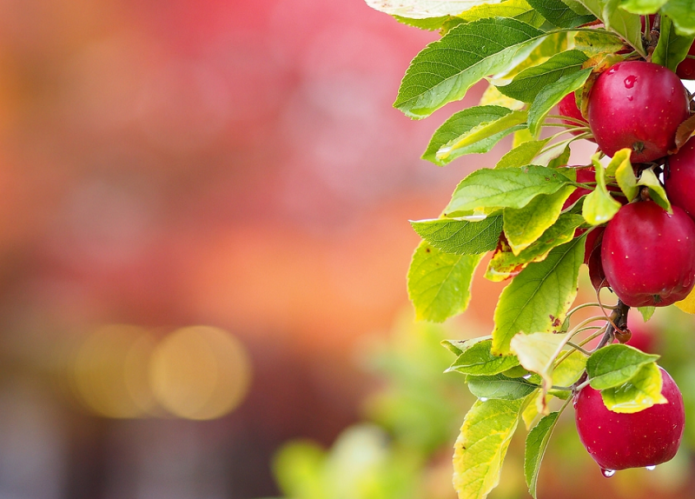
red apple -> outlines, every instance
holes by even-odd
[[[675,144],[675,136],[677,128],[689,115],[689,102],[686,89],[674,72],[660,65],[642,61],[626,61],[614,65],[599,76],[589,95],[588,118],[591,130],[597,143],[605,154],[612,156],[620,149],[629,148],[633,151],[630,158],[633,163],[649,162],[664,156]]]
[[[596,183],[594,166],[581,166],[579,167],[568,167],[576,169],[576,181],[579,183]],[[571,206],[583,196],[590,193],[591,189],[577,188],[567,199],[563,205],[562,209],[564,210]]]
[[[652,201],[630,203],[622,207],[606,227],[601,245],[602,266],[610,286],[623,303],[632,307],[649,306],[666,306],[686,298],[695,283],[695,222],[682,210],[674,205],[672,216]]]
[[[560,115],[570,117],[583,123],[583,125],[588,127],[588,124],[578,108],[576,102],[574,93],[569,93],[558,103],[558,112]],[[582,125],[570,120],[560,120],[565,124],[573,126],[582,126]],[[578,135],[584,133],[583,131],[572,131],[571,134]]]
[[[695,59],[685,58],[678,66],[676,70],[676,74],[682,79],[691,80],[695,79]],[[695,42],[689,49],[688,55],[695,56]]]
[[[630,468],[653,466],[666,462],[674,457],[679,447],[684,427],[685,417],[683,400],[679,389],[671,377],[663,368],[659,368],[662,374],[663,383],[661,393],[669,403],[658,404],[637,413],[626,414],[613,412],[606,408],[599,391],[587,386],[576,395],[574,400],[576,425],[581,441],[591,456],[603,470],[615,471]]]
[[[669,166],[666,173],[664,186],[666,190],[668,198],[672,204],[681,208],[692,217],[695,219],[695,139],[691,139],[681,147],[678,153],[669,157]]]

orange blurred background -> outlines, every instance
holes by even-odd
[[[414,123],[390,107],[407,62],[435,35],[407,28],[358,1],[270,0],[250,2],[215,0],[2,0],[0,4],[0,264],[0,496],[41,498],[156,497],[257,497],[277,493],[268,465],[273,451],[288,438],[304,435],[328,443],[358,415],[357,404],[372,382],[351,363],[355,342],[363,335],[387,330],[407,301],[404,275],[417,239],[406,220],[436,215],[468,164],[441,170],[418,159],[436,123]]]
[[[442,169],[418,159],[435,128],[455,110],[476,104],[484,88],[476,87],[468,96],[425,122],[413,122],[391,107],[402,75],[415,54],[438,36],[399,24],[360,1],[262,0],[251,2],[216,0],[0,0],[0,481],[1,498],[254,498],[278,494],[268,463],[279,444],[293,437],[308,437],[329,445],[344,427],[360,419],[359,404],[376,384],[354,364],[354,351],[365,337],[385,335],[407,304],[405,277],[411,253],[419,240],[406,221],[437,216],[458,181],[471,169],[493,165],[504,149],[468,157]],[[467,322],[485,330],[491,325],[495,298],[505,283],[490,283],[477,276]]]

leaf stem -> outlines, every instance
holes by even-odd
[[[591,353],[584,349],[580,346],[570,341],[569,340],[566,344],[579,351],[588,357],[591,356]]]
[[[567,121],[571,121],[582,126],[583,127],[588,128],[587,126],[587,122],[582,120],[577,119],[572,117],[560,115],[549,115],[545,118],[550,119],[558,119]]]

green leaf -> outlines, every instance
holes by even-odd
[[[504,107],[514,111],[522,110],[525,106],[525,103],[511,98],[501,93],[494,85],[490,83],[479,101],[479,105],[495,105]]]
[[[608,222],[618,211],[622,205],[612,197],[607,189],[604,168],[598,161],[595,156],[592,160],[595,166],[597,186],[593,191],[586,196],[583,206],[582,214],[587,222],[592,225],[599,225]]]
[[[617,36],[611,33],[591,31],[577,32],[574,39],[574,47],[589,56],[594,56],[603,53],[614,53],[620,50],[624,47],[623,41]]]
[[[529,433],[526,440],[524,463],[524,470],[526,482],[530,494],[537,499],[537,481],[541,463],[548,445],[550,438],[558,420],[560,412],[554,412],[542,418],[534,428]]]
[[[478,376],[488,376],[498,374],[519,365],[519,361],[513,356],[505,356],[501,357],[492,355],[490,350],[492,341],[490,340],[477,343],[460,355],[456,360],[445,372],[455,371],[464,374]]]
[[[638,186],[647,186],[649,189],[649,193],[652,200],[669,213],[673,213],[671,205],[667,197],[665,190],[652,170],[646,169],[641,172],[641,175],[637,183]]]
[[[585,354],[569,346],[571,353],[567,357],[554,367],[552,374],[552,384],[556,386],[568,387],[578,381],[585,371],[588,358]]]
[[[462,220],[442,219],[419,221],[411,222],[412,228],[425,240],[443,252],[461,255],[466,254],[472,255],[484,253],[495,249],[502,230],[502,214],[495,214],[477,222],[471,222]]]
[[[442,252],[423,240],[415,251],[408,273],[408,294],[414,305],[416,312],[416,319],[440,322],[465,310],[470,299],[470,286],[474,272],[483,255],[455,255]]]
[[[619,168],[623,167],[627,167],[632,168],[630,162],[631,148],[625,148],[616,152],[611,160],[605,169],[605,178],[611,178],[615,177],[617,172]]]
[[[637,50],[640,55],[645,56],[647,55],[642,44],[641,33],[641,23],[640,18],[637,14],[632,14],[622,9],[610,8],[609,4],[611,0],[579,0],[581,4],[595,16],[604,21],[605,26],[618,34]]]
[[[515,18],[539,28],[544,23],[545,19],[525,0],[508,0],[500,3],[491,4],[487,3],[473,7],[457,15],[464,20],[470,22],[485,18],[499,17],[510,18]]]
[[[522,143],[505,154],[500,160],[494,168],[498,169],[514,167],[519,167],[531,164],[536,156],[550,139],[544,139],[542,140],[533,140]]]
[[[559,168],[568,165],[571,154],[571,149],[570,151],[569,143],[567,143],[563,151],[556,157],[552,159],[548,162],[548,167],[553,168]]]
[[[367,4],[376,10],[395,16],[399,16],[416,19],[421,19],[451,15],[456,15],[476,5],[490,1],[488,0],[366,0]]]
[[[661,13],[669,17],[672,21],[676,28],[677,32],[684,35],[691,35],[695,34],[695,16],[692,15],[693,11],[693,7],[692,0],[670,0],[662,6]]]
[[[656,13],[660,7],[661,7],[669,0],[623,0],[619,7],[631,13],[645,15]],[[663,23],[662,25],[661,24],[663,30]]]
[[[565,201],[575,190],[575,186],[566,186],[552,194],[544,194],[534,197],[525,207],[518,209],[508,208],[503,211],[504,232],[508,242],[514,254],[517,255],[541,237],[541,235],[557,221]]]
[[[461,340],[442,340],[441,344],[451,352],[458,356],[462,354],[467,350],[479,342],[484,341],[491,339],[491,336],[485,336],[471,339]]]
[[[494,121],[481,124],[460,136],[452,140],[440,148],[436,155],[437,164],[446,164],[459,157],[470,153],[471,149],[482,143],[486,145],[490,143],[490,138],[494,137],[498,140],[509,134],[526,127],[524,124],[527,118],[527,111],[513,111]]]
[[[589,59],[579,50],[569,50],[555,55],[545,62],[536,66],[531,67],[519,73],[510,84],[497,87],[500,92],[515,99],[526,102],[533,102],[537,95],[545,86],[555,82],[564,76],[580,71],[584,62]]]
[[[544,87],[538,94],[529,108],[528,118],[529,129],[536,137],[540,131],[541,127],[546,116],[552,108],[556,106],[565,96],[583,86],[593,70],[589,68],[562,76],[556,81]]]
[[[637,307],[639,311],[643,318],[643,321],[646,322],[652,317],[655,311],[655,307],[651,306],[646,306],[642,307]]]
[[[453,463],[454,470],[453,483],[459,499],[485,499],[491,490],[498,486],[503,461],[512,438],[518,424],[522,401],[490,400],[486,402],[477,401],[465,417],[460,433],[455,444]]]
[[[518,60],[514,66],[493,76],[492,80],[495,85],[505,85],[511,82],[512,79],[523,71],[546,61],[553,56],[568,49],[570,33],[562,31],[556,32],[551,32],[531,50],[525,58]]]
[[[557,222],[544,232],[539,239],[515,256],[509,247],[495,253],[488,266],[485,277],[490,280],[496,282],[515,276],[530,263],[544,260],[552,249],[571,240],[577,227],[585,223],[581,215],[565,214],[559,217]]]
[[[646,354],[630,346],[619,344],[615,344],[604,347],[593,353],[587,362],[587,371],[590,378],[590,384],[594,389],[601,390],[617,387],[631,380],[644,365],[655,362],[660,356]]]
[[[394,106],[410,117],[418,119],[426,117],[449,102],[462,99],[469,88],[483,77],[507,69],[513,65],[518,56],[525,56],[525,51],[532,49],[535,42],[541,41],[545,37],[546,33],[530,25],[515,19],[503,18],[491,18],[463,24],[455,27],[440,40],[432,43],[414,58],[402,82]]]
[[[535,197],[540,194],[551,194],[556,192],[561,188],[570,184],[570,180],[559,171],[539,166],[531,165],[526,167],[516,168],[494,169],[481,169],[474,172],[460,182],[453,194],[450,202],[445,210],[446,216],[453,217],[498,208],[521,208],[527,204]]]
[[[538,388],[538,386],[528,382],[523,378],[513,378],[500,374],[491,376],[469,376],[467,379],[469,389],[473,395],[483,400],[517,400],[525,397]]]
[[[573,137],[563,141],[557,142],[550,146],[534,160],[535,164],[547,166],[551,164],[556,164],[562,161],[558,158],[564,157],[570,143],[577,139]],[[571,169],[563,168],[563,170],[573,170]]]
[[[500,354],[511,354],[510,340],[519,332],[550,332],[560,327],[571,304],[577,294],[577,279],[580,266],[583,262],[585,236],[581,236],[553,249],[543,261],[531,264],[520,273],[502,292],[495,312],[495,328],[493,332],[493,352]]]
[[[678,65],[685,59],[692,44],[695,39],[695,33],[691,35],[682,35],[677,33],[670,18],[662,15],[661,19],[659,40],[655,49],[652,55],[652,62],[663,66],[675,72]]]
[[[569,338],[567,334],[534,333],[530,334],[519,333],[512,338],[511,343],[511,349],[517,356],[521,365],[526,369],[539,375],[542,381],[542,390],[545,394],[552,387],[552,373],[554,364]]]
[[[395,15],[394,16],[395,20],[406,25],[428,31],[435,31],[441,28],[450,18],[450,16],[432,17],[433,18],[416,19]]]
[[[560,0],[528,0],[531,5],[540,12],[541,15],[554,25],[561,28],[572,28],[595,20],[594,15],[579,15],[571,9],[564,3]]]
[[[637,195],[639,191],[637,184],[637,179],[630,161],[629,160],[630,149],[624,149],[618,152],[622,153],[627,150],[628,156],[627,160],[620,163],[615,172],[615,177],[619,187],[628,200],[628,202],[633,200]],[[617,152],[614,158],[618,156]]]
[[[668,403],[667,399],[661,394],[662,384],[662,378],[661,373],[658,367],[655,363],[648,363],[641,368],[628,382],[615,388],[611,388],[601,391],[602,398],[604,403],[609,410],[619,413],[637,413],[654,405]]]
[[[422,158],[441,166],[445,165],[449,161],[440,161],[436,156],[440,148],[449,142],[468,133],[481,125],[494,122],[511,113],[511,110],[500,106],[476,106],[461,111],[454,114],[441,125],[434,134]],[[488,152],[500,140],[509,133],[506,130],[470,146],[460,154],[483,153]]]
[[[577,0],[562,0],[562,2],[568,6],[575,12],[580,15],[590,15],[590,12]]]

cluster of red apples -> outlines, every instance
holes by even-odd
[[[574,94],[567,95],[559,105],[560,114],[588,123],[593,139],[605,154],[612,157],[619,150],[629,147],[634,171],[638,178],[643,170],[650,169],[663,180],[663,186],[672,207],[672,214],[652,200],[648,187],[642,187],[635,199],[627,200],[616,186],[608,185],[609,192],[624,205],[606,225],[594,228],[587,236],[585,262],[589,267],[592,284],[597,290],[609,286],[625,307],[666,306],[686,298],[695,284],[695,136],[679,148],[676,144],[679,127],[690,117],[690,95],[680,80],[695,78],[695,60],[687,59],[677,68],[677,74],[662,66],[644,61],[623,61],[609,68],[599,76],[590,92],[586,118],[578,111]],[[624,414],[609,411],[602,401],[600,393],[587,385],[575,394],[576,421],[580,439],[590,454],[603,470],[605,476],[610,476],[617,470],[636,467],[652,468],[673,458],[680,444],[685,418],[682,396],[671,376],[662,368],[662,394],[667,401],[636,413]],[[578,167],[577,181],[582,183],[596,182],[594,167]],[[568,207],[590,190],[578,188],[567,202]]]

